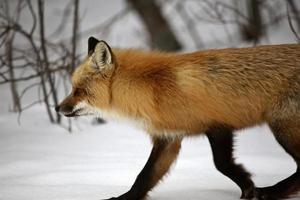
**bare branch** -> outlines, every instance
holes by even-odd
[[[287,12],[288,22],[291,30],[296,38],[298,43],[300,43],[300,38],[297,32],[294,27],[290,16],[289,6],[287,3]]]
[[[78,36],[78,25],[79,11],[79,0],[74,0],[74,11],[73,24],[73,28],[72,45],[71,63],[70,69],[70,73],[72,73],[74,71],[76,63],[76,52]]]
[[[178,3],[176,6],[178,13],[183,21],[185,22],[187,29],[192,39],[195,44],[196,48],[199,49],[204,48],[205,46],[197,31],[195,21],[192,20],[186,11],[184,7],[185,6],[181,4],[183,3]]]
[[[51,69],[48,71],[40,71],[35,74],[30,75],[23,77],[16,78],[14,79],[10,79],[6,77],[5,76],[3,73],[0,73],[1,78],[5,79],[1,81],[0,80],[0,85],[3,84],[8,83],[13,81],[16,82],[26,81],[43,76],[47,73],[53,73],[53,74],[60,71],[66,71],[67,69],[67,67],[65,66],[61,67],[59,67],[55,69]]]

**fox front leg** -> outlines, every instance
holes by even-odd
[[[167,172],[172,164],[176,159],[181,147],[181,139],[171,139],[153,138],[153,147],[149,158],[146,164],[140,173],[137,177],[133,185],[129,191],[122,195],[118,197],[114,197],[107,200],[140,200],[145,198],[147,194],[159,181]]]

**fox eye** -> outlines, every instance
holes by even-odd
[[[76,88],[74,91],[73,96],[74,96],[78,97],[83,95],[85,92],[85,90],[84,89]]]

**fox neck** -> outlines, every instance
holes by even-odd
[[[161,93],[168,87],[169,82],[175,81],[170,73],[168,59],[165,58],[171,56],[168,54],[157,53],[155,54],[151,53],[151,58],[143,52],[133,51],[130,50],[125,52],[119,51],[115,53],[118,60],[118,65],[114,74],[111,87],[111,107],[113,112],[122,117],[145,122],[147,123],[158,120],[158,106]]]

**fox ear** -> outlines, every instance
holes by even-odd
[[[111,49],[108,44],[104,41],[98,41],[95,46],[94,49],[91,54],[92,60],[92,61],[95,65],[95,68],[99,69],[101,71],[107,69],[111,69],[113,66],[113,54]],[[93,46],[95,41],[91,41],[91,47]]]
[[[97,44],[98,42],[99,44],[99,40],[97,40],[97,39],[93,37],[89,37],[88,42],[88,54],[89,56],[92,55],[92,54],[94,51]]]

